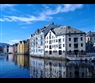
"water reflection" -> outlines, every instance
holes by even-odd
[[[45,60],[45,78],[66,78],[66,62],[64,61],[59,61],[49,60]]]
[[[11,54],[7,54],[3,57],[6,57],[4,59],[7,61],[11,61],[15,63],[15,65],[19,65],[17,66],[24,68],[29,68],[29,55],[17,55]]]
[[[17,63],[19,67],[25,68],[29,68],[29,59],[28,55],[17,55]]]
[[[40,59],[36,58],[37,59],[33,58],[30,57],[30,78],[44,78],[44,59]]]
[[[92,71],[95,71],[94,67],[95,65],[93,63],[89,62],[83,62],[85,61],[82,62],[78,61],[74,62],[76,61],[71,61],[67,63],[66,68],[67,75],[65,76],[68,78],[91,78],[95,77],[95,73]]]
[[[3,72],[1,73],[0,74],[0,78],[1,76],[4,77],[21,77],[22,75],[22,78],[26,77],[30,78],[28,77],[33,78],[95,78],[95,63],[82,61],[83,62],[79,61],[68,61],[70,62],[64,61],[52,60],[48,59],[44,59],[29,57],[29,55],[17,55],[11,54],[7,54],[3,56],[2,56],[0,60],[0,63],[4,64],[2,65],[1,66],[2,70],[0,70],[0,72]]]
[[[82,61],[83,62],[79,61],[68,61],[70,62],[62,61],[52,60],[44,59],[30,58],[30,77],[33,78],[95,78],[95,63],[88,62]]]
[[[0,64],[1,62],[0,66],[1,70],[0,69],[1,74],[0,72],[0,78],[30,78],[29,64],[29,55],[19,55],[9,54],[5,54],[2,59],[1,61],[0,59]]]

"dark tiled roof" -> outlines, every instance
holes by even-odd
[[[95,38],[95,32],[88,31],[90,32],[86,33],[86,36],[94,36]]]
[[[66,26],[62,26],[52,29],[51,29],[54,34],[57,35],[69,34],[72,33],[70,34],[75,33],[86,33],[82,31],[77,29],[70,26],[64,25]]]
[[[31,37],[35,34],[37,34],[41,32],[44,32],[47,28],[52,27],[58,27],[58,25],[54,25],[53,21],[52,24],[49,24],[41,28],[36,30],[32,35],[31,33]]]

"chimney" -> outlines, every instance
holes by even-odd
[[[54,22],[52,22],[52,25],[54,25]]]

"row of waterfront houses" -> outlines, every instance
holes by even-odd
[[[29,39],[21,41],[18,41],[20,42],[12,45],[6,46],[3,47],[3,51],[4,53],[8,53],[11,54],[9,53],[20,54],[29,54]]]
[[[70,56],[75,55],[76,57],[82,55],[86,55],[87,49],[88,47],[90,50],[90,46],[95,44],[95,32],[91,32],[90,30],[90,32],[86,34],[85,32],[72,27],[67,25],[63,26],[56,25],[52,22],[51,24],[45,26],[40,29],[37,29],[34,33],[30,35],[30,39],[29,39],[22,41],[18,41],[20,42],[11,46],[9,46],[9,51],[8,48],[3,48],[5,49],[4,52],[12,53],[25,54],[29,54],[30,56],[45,57],[56,57],[63,58],[61,57],[65,58],[66,56]],[[12,50],[12,46],[13,48],[15,50]]]

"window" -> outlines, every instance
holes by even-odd
[[[51,40],[50,39],[49,44],[51,44]]]
[[[71,44],[69,44],[69,47],[71,47]]]
[[[82,36],[81,38],[81,42],[83,40]]]
[[[59,49],[61,49],[62,48],[60,43],[59,45]]]
[[[55,43],[55,40],[54,41]]]
[[[49,38],[50,40],[51,38],[51,33],[50,31]]]
[[[81,47],[83,47],[83,43],[81,43]]]
[[[64,49],[63,52],[65,52]]]
[[[71,53],[71,50],[69,50],[69,53]]]
[[[63,40],[64,42],[64,37]]]
[[[41,41],[41,45],[43,45],[43,41]]]
[[[64,48],[64,43],[63,46]]]
[[[48,40],[48,37],[47,38]]]
[[[41,36],[41,41],[43,38],[43,36]]]
[[[61,43],[61,39],[59,39],[59,43]]]
[[[69,41],[71,41],[71,38],[69,38]]]
[[[52,51],[49,51],[49,54],[52,54]]]
[[[74,48],[78,48],[78,44],[74,44]]]
[[[78,38],[74,38],[74,42],[78,42]]]
[[[81,50],[81,53],[83,53],[83,50]]]
[[[82,35],[83,34],[79,35],[82,36]]]
[[[59,55],[63,54],[62,53],[61,49],[60,51],[59,49]]]
[[[52,49],[50,44],[49,49]]]
[[[57,38],[56,41],[57,43]]]
[[[53,35],[52,38],[54,38]]]

